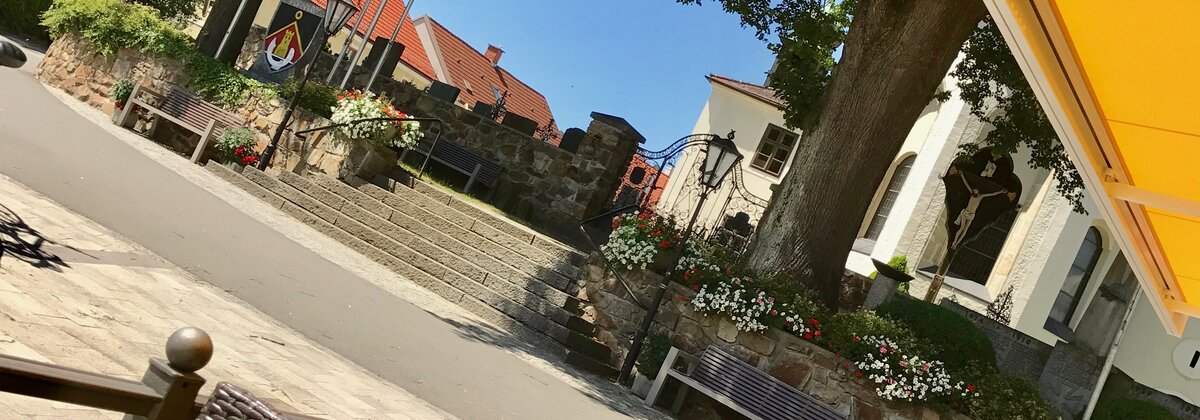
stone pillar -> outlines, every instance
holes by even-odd
[[[877,270],[877,274],[870,288],[863,305],[863,309],[873,309],[893,298],[900,283],[908,282],[914,278],[906,273],[898,271],[884,263],[873,259],[872,261]]]
[[[645,142],[645,138],[623,118],[605,114],[594,112],[590,115],[593,119],[578,150],[576,162],[580,162],[585,165],[578,173],[580,182],[591,184],[592,188],[588,191],[581,191],[577,201],[582,204],[581,213],[574,216],[580,220],[599,213],[612,198],[620,184],[639,145]]]

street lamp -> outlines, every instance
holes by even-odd
[[[316,49],[315,54],[319,54],[320,46],[325,42],[326,38],[341,29],[358,10],[354,4],[346,0],[328,0],[325,17],[318,35],[312,44]],[[288,125],[293,114],[298,105],[305,86],[310,75],[311,66],[316,62],[315,58],[311,64],[305,67],[303,75],[297,89],[292,98],[289,106],[271,140],[263,152],[257,166],[258,170],[265,170],[273,156],[284,131]]]
[[[689,240],[698,217],[709,194],[719,187],[728,174],[737,166],[743,157],[733,141],[733,132],[726,138],[716,137],[706,144],[705,156],[700,171],[700,179],[701,189],[698,201],[682,236],[684,243]],[[634,365],[655,318],[664,295],[669,285],[671,277],[682,256],[682,252],[671,265],[658,287],[637,332],[634,337],[619,374],[618,383],[628,383]]]

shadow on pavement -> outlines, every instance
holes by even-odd
[[[34,267],[50,269],[60,273],[63,267],[71,267],[58,256],[44,249],[47,244],[58,246],[81,252],[75,248],[59,244],[42,236],[39,232],[28,225],[20,216],[4,205],[0,203],[0,267],[5,261],[5,257],[11,257],[29,264]]]
[[[647,406],[627,389],[596,375],[581,371],[563,362],[551,352],[524,341],[510,333],[487,324],[477,323],[467,323],[443,317],[435,313],[427,312],[431,315],[454,327],[459,335],[470,340],[512,351],[516,351],[536,357],[573,377],[578,385],[572,388],[589,398],[617,413],[633,418],[646,419],[671,419],[672,417],[656,409]]]

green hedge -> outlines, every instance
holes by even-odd
[[[951,372],[963,372],[976,368],[994,369],[996,365],[994,349],[990,341],[984,333],[967,319],[947,308],[934,304],[914,299],[898,298],[879,306],[876,311],[880,316],[900,322],[910,328],[919,340],[929,345],[932,357],[943,362]]]
[[[134,48],[144,53],[155,54],[182,60],[188,86],[200,94],[226,107],[233,107],[243,102],[251,92],[264,96],[274,96],[274,91],[263,84],[247,77],[228,66],[200,53],[194,48],[192,39],[159,17],[158,12],[150,7],[132,4],[117,0],[55,0],[53,5],[43,16],[42,23],[53,38],[75,33],[91,43],[104,55],[111,55],[125,48]]]
[[[914,355],[925,355],[927,348],[924,344],[919,342],[911,330],[904,325],[893,320],[881,317],[870,311],[855,311],[835,314],[823,327],[823,336],[827,342],[823,343],[839,355],[855,361],[861,361],[866,354],[874,353],[876,349],[859,340],[854,339],[870,336],[882,336],[892,340],[907,354]]]
[[[0,30],[36,38],[48,38],[48,34],[45,29],[40,23],[42,13],[51,7],[53,0],[16,0],[6,2],[0,12]]]
[[[1093,420],[1174,420],[1179,419],[1165,408],[1150,402],[1130,399],[1102,399],[1098,403],[1092,417]]]
[[[1056,410],[1051,407],[1043,398],[1034,384],[1019,378],[996,374],[983,377],[976,385],[979,396],[968,398],[965,403],[968,414],[975,419],[1039,420],[1052,420],[1060,417]]]
[[[332,109],[337,105],[338,97],[341,92],[337,87],[325,84],[317,80],[309,80],[305,87],[304,92],[297,101],[299,106],[317,115],[327,118],[331,118],[332,114]],[[281,99],[290,101],[295,93],[298,86],[298,80],[293,78],[279,86],[278,92]]]

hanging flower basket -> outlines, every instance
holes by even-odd
[[[608,242],[601,249],[612,264],[631,270],[638,269],[650,269],[659,273],[666,273],[681,251],[683,242],[679,231],[672,220],[648,212],[624,214],[614,219]]]

